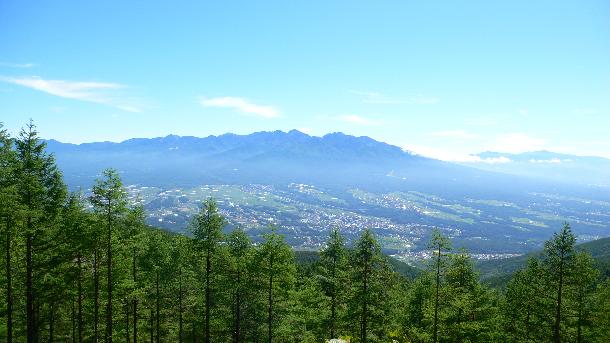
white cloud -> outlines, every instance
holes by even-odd
[[[16,63],[4,62],[0,62],[0,67],[19,68],[30,68],[38,66],[37,64],[33,63]]]
[[[494,157],[485,158],[483,159],[478,156],[470,155],[475,158],[473,162],[479,163],[494,164],[503,164],[512,162],[512,160],[507,157],[504,156]]]
[[[402,146],[403,150],[411,152],[421,156],[427,157],[449,162],[468,163],[502,164],[513,162],[508,157],[502,156],[490,158],[482,158],[475,155],[440,149],[424,146],[407,144]]]
[[[271,106],[254,104],[246,99],[238,97],[218,97],[216,98],[201,98],[200,102],[202,106],[207,107],[228,108],[247,114],[265,118],[276,118],[280,116],[280,111]]]
[[[0,76],[0,80],[10,83],[33,89],[60,97],[102,104],[114,107],[125,111],[134,112],[142,112],[139,106],[128,101],[113,92],[120,89],[126,88],[126,86],[115,83],[91,82],[87,82],[60,80],[48,80],[37,77],[23,77],[17,78]]]
[[[432,158],[444,161],[455,162],[471,162],[476,160],[476,156],[473,156],[468,154],[440,149],[427,146],[408,144],[403,144],[402,147],[403,150],[425,157]]]
[[[553,158],[551,159],[545,159],[547,160],[541,159],[530,159],[529,162],[532,163],[553,164],[559,164],[563,162],[568,162],[572,161],[568,159],[562,161],[562,160],[557,158]]]
[[[369,126],[376,126],[381,124],[381,122],[379,121],[367,118],[357,115],[350,114],[348,115],[344,115],[336,117],[336,119],[337,119],[344,122],[358,125]]]
[[[478,138],[479,136],[475,134],[467,132],[468,131],[462,130],[447,130],[445,131],[441,131],[433,132],[429,135],[436,137],[452,138],[459,139],[464,139],[466,140]]]
[[[402,98],[390,96],[379,92],[371,91],[367,91],[352,90],[350,93],[361,96],[363,102],[373,104],[435,104],[440,100],[436,97],[426,96],[420,94],[408,97]]]
[[[520,153],[545,149],[546,141],[545,139],[530,136],[524,133],[510,133],[508,134],[504,134],[497,136],[494,140],[486,149],[487,150],[511,153]]]

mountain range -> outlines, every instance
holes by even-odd
[[[293,130],[254,133],[247,135],[227,134],[202,138],[174,136],[130,139],[119,143],[107,142],[72,144],[47,140],[48,150],[54,154],[70,188],[88,190],[104,168],[116,168],[132,193],[143,199],[149,216],[149,223],[177,231],[184,231],[202,198],[214,196],[231,224],[245,227],[254,236],[262,234],[267,224],[274,224],[284,228],[292,245],[304,248],[316,248],[324,241],[329,228],[338,226],[344,229],[348,237],[364,227],[375,227],[387,252],[412,256],[425,248],[425,241],[432,227],[442,228],[460,245],[482,254],[522,253],[536,248],[566,221],[570,221],[582,241],[610,235],[610,195],[605,187],[589,182],[569,182],[548,177],[544,178],[512,170],[481,169],[480,165],[461,165],[418,156],[395,146],[364,137],[335,133],[317,137]],[[527,155],[480,154],[481,159],[510,159],[515,165],[534,164],[530,160],[570,159],[574,165],[590,161],[540,152]],[[552,168],[563,164],[549,163],[545,167]]]

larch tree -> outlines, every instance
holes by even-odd
[[[26,249],[25,261],[26,267],[25,279],[26,289],[26,311],[27,343],[39,342],[39,318],[37,314],[40,304],[37,299],[44,293],[42,288],[36,286],[41,280],[37,274],[41,270],[45,256],[39,252],[37,248],[43,248],[49,244],[49,232],[56,223],[61,211],[67,192],[60,172],[56,165],[54,157],[45,151],[46,145],[38,136],[35,126],[31,121],[20,133],[15,142],[17,157],[17,186],[18,200],[23,213],[21,218]]]
[[[211,318],[212,302],[212,281],[214,270],[213,261],[223,235],[222,230],[225,225],[225,220],[220,214],[216,202],[210,198],[205,201],[199,212],[194,218],[192,224],[192,230],[196,243],[201,250],[205,262],[205,270],[204,293],[205,297],[204,304],[205,311],[204,316],[204,343],[210,343],[211,339],[210,322]]]
[[[62,232],[64,236],[64,240],[67,244],[66,254],[68,261],[72,266],[71,279],[75,285],[75,314],[73,317],[73,325],[75,329],[75,336],[74,341],[81,343],[84,341],[84,305],[85,291],[84,289],[85,261],[90,255],[89,253],[93,243],[91,239],[91,216],[86,210],[86,206],[79,192],[70,195],[63,211],[62,221],[63,225]]]
[[[337,338],[338,329],[342,327],[342,319],[344,315],[344,309],[346,301],[346,292],[349,288],[349,267],[348,252],[345,246],[345,239],[341,234],[338,229],[332,229],[326,245],[320,252],[320,280],[321,286],[325,294],[330,300],[330,317],[327,321],[328,338]]]
[[[576,238],[572,232],[569,224],[565,223],[559,233],[554,234],[553,238],[545,243],[543,259],[543,263],[548,270],[552,288],[555,294],[554,305],[553,340],[556,343],[561,343],[562,339],[562,331],[561,333],[563,311],[565,306],[564,301],[564,296],[566,289],[566,282],[569,281],[569,276],[574,270]]]
[[[571,284],[570,291],[570,305],[571,313],[570,317],[574,319],[576,342],[581,343],[590,340],[591,336],[590,334],[592,327],[591,314],[593,306],[593,296],[595,289],[595,282],[598,278],[599,274],[598,270],[594,268],[594,261],[589,253],[580,251],[576,253],[574,260],[574,272],[571,273],[569,283]]]
[[[446,308],[443,318],[445,330],[445,336],[442,340],[461,342],[465,341],[474,342],[492,341],[494,327],[493,322],[497,312],[492,300],[492,294],[479,283],[479,276],[468,253],[462,251],[456,254],[451,255],[445,275],[445,287],[447,295],[444,297]]]
[[[230,233],[227,239],[228,250],[230,261],[229,260],[230,286],[232,303],[231,304],[233,321],[232,326],[232,342],[237,343],[244,342],[245,338],[243,320],[248,301],[250,288],[248,284],[247,265],[249,259],[252,258],[252,243],[249,237],[241,228],[237,228]]]
[[[266,299],[266,341],[270,343],[274,341],[276,330],[280,331],[287,311],[286,307],[289,295],[294,285],[296,270],[294,262],[294,256],[291,248],[285,241],[283,236],[277,233],[277,229],[271,226],[271,233],[264,235],[264,240],[257,252],[256,258]],[[288,339],[288,337],[276,337],[279,339]]]
[[[428,245],[433,254],[432,267],[434,274],[434,306],[433,329],[433,342],[438,343],[438,331],[441,290],[441,283],[443,274],[446,267],[446,256],[445,252],[450,249],[450,242],[446,237],[441,234],[440,230],[436,229],[433,232],[431,239]]]
[[[14,306],[13,283],[13,262],[12,264],[13,255],[14,227],[17,222],[18,216],[18,206],[17,189],[16,168],[17,157],[13,145],[13,140],[0,122],[0,227],[3,227],[4,251],[5,265],[3,266],[5,271],[6,319],[6,343],[13,343],[13,318]]]
[[[115,284],[113,277],[113,240],[114,234],[127,212],[127,194],[117,171],[113,169],[107,169],[102,172],[102,177],[96,180],[90,199],[95,212],[98,216],[101,224],[105,227],[106,249],[107,286],[106,319],[105,342],[112,343],[113,337],[113,292]]]
[[[388,302],[393,281],[390,276],[391,272],[390,267],[382,253],[380,247],[371,230],[365,229],[355,244],[352,254],[352,290],[351,309],[353,322],[358,324],[356,330],[360,342],[376,341],[385,340],[388,333],[388,322],[386,316],[389,312]]]
[[[123,238],[125,243],[125,248],[130,259],[130,271],[131,281],[127,296],[127,300],[128,304],[125,304],[126,320],[127,326],[126,333],[129,337],[130,324],[129,317],[131,316],[133,343],[138,343],[138,321],[139,317],[138,310],[139,299],[142,291],[142,284],[138,276],[140,255],[140,251],[144,250],[143,244],[144,238],[144,230],[146,226],[145,221],[145,214],[143,206],[140,203],[128,210]]]

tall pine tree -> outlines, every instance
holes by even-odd
[[[45,290],[39,285],[42,280],[37,273],[47,271],[43,268],[47,255],[43,254],[53,243],[49,233],[57,223],[67,192],[61,174],[56,165],[54,157],[45,152],[46,144],[40,140],[34,124],[30,122],[20,133],[16,141],[17,163],[17,186],[18,200],[23,211],[22,222],[23,234],[25,238],[26,253],[25,257],[26,267],[25,279],[26,289],[26,317],[27,343],[39,342],[39,325],[40,319],[38,315],[41,304],[38,299],[43,296]]]
[[[195,217],[192,223],[192,231],[198,247],[203,255],[205,267],[204,296],[205,294],[204,306],[205,310],[204,317],[204,343],[210,343],[211,339],[210,323],[213,304],[213,287],[212,283],[213,277],[216,272],[215,268],[213,264],[219,247],[219,244],[223,236],[222,231],[225,224],[224,218],[219,214],[216,202],[212,199],[208,199],[204,203],[200,211]]]
[[[127,195],[119,175],[117,171],[113,169],[107,169],[103,171],[101,178],[96,180],[90,200],[101,224],[105,227],[106,242],[106,258],[107,280],[106,320],[105,341],[108,343],[112,343],[113,339],[113,294],[115,283],[113,276],[113,239],[116,231],[127,212]]]

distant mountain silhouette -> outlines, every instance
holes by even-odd
[[[90,187],[95,179],[103,169],[111,167],[119,170],[125,183],[165,187],[190,187],[205,184],[261,184],[284,185],[291,183],[303,183],[342,189],[352,187],[388,191],[409,189],[440,194],[462,196],[521,196],[524,192],[549,190],[555,186],[542,181],[533,181],[526,178],[492,172],[419,156],[392,145],[374,140],[368,137],[357,137],[340,133],[332,133],[321,137],[311,136],[296,130],[287,132],[279,131],[254,133],[246,135],[226,134],[202,138],[172,135],[155,138],[132,138],[119,143],[105,142],[76,144],[62,143],[55,140],[47,141],[49,151],[54,153],[68,183],[72,187]]]
[[[168,185],[196,185],[204,183],[251,183],[306,182],[328,183],[375,182],[375,178],[386,179],[388,174],[403,177],[422,168],[456,168],[450,164],[414,155],[395,146],[376,141],[368,137],[357,137],[339,133],[328,134],[322,137],[310,136],[296,130],[287,132],[279,131],[254,133],[247,135],[226,134],[202,138],[172,135],[156,138],[134,138],[119,143],[107,142],[71,144],[51,140],[47,142],[49,151],[54,153],[69,183],[87,185],[103,168],[112,167],[118,169],[128,182]]]

